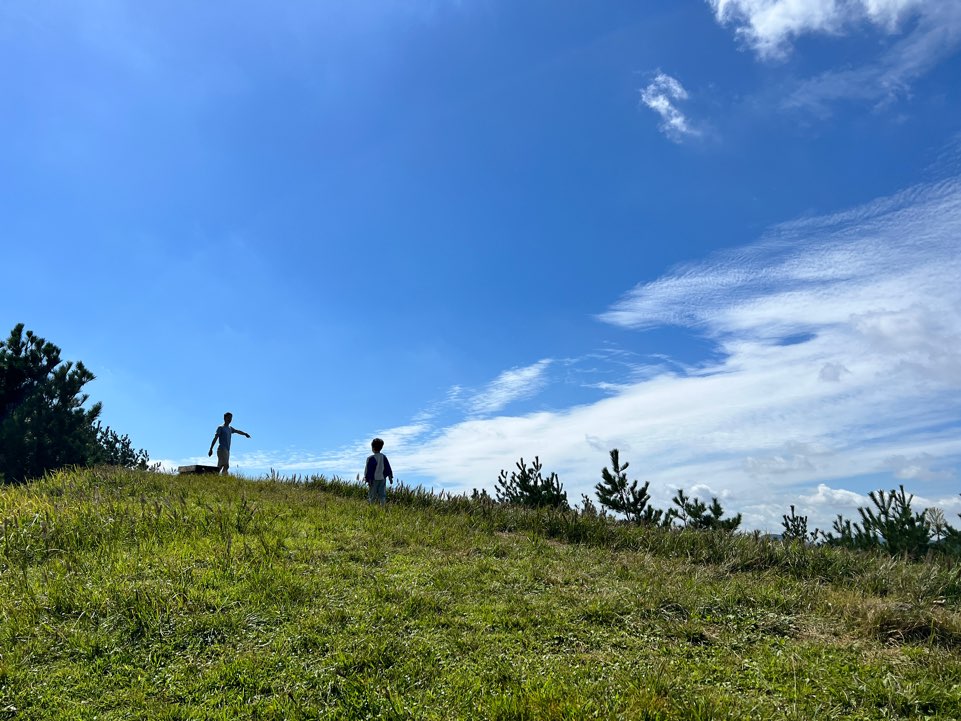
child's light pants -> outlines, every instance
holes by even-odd
[[[386,479],[382,479],[380,480],[373,480],[369,482],[368,501],[370,503],[376,503],[385,504],[386,500]]]

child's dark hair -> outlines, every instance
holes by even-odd
[[[374,438],[371,443],[371,446],[374,452],[380,452],[384,445],[384,441],[379,438]]]
[[[228,417],[232,418],[232,414],[231,412],[227,412],[225,413],[224,414],[224,419],[225,421],[229,418]]]

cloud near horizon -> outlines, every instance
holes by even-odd
[[[651,283],[639,285],[600,316],[605,323],[642,330],[673,323],[713,340],[723,359],[682,370],[668,369],[618,385],[608,397],[572,408],[487,419],[468,419],[441,429],[406,449],[397,463],[457,491],[492,483],[498,469],[509,467],[518,457],[539,454],[547,469],[558,471],[573,501],[591,491],[607,458],[596,449],[619,447],[642,480],[651,480],[654,499],[666,504],[674,488],[704,482],[756,527],[775,528],[790,503],[802,504],[805,488],[911,483],[950,507],[954,502],[946,486],[956,481],[961,451],[961,289],[957,238],[961,236],[961,183],[957,178],[924,186],[843,213],[778,225],[758,243],[676,270]],[[836,511],[812,501],[805,510],[825,525]]]
[[[598,317],[606,324],[639,331],[674,324],[713,342],[712,358],[695,365],[644,365],[641,374],[619,364],[617,382],[605,385],[604,397],[568,408],[545,410],[528,398],[528,413],[480,418],[461,402],[461,418],[441,421],[438,413],[422,415],[411,425],[381,431],[400,476],[458,493],[493,485],[499,469],[512,467],[517,458],[539,455],[547,471],[557,471],[573,503],[592,492],[611,447],[632,463],[632,477],[651,481],[652,500],[663,508],[679,486],[719,496],[731,512],[744,512],[746,527],[776,530],[791,504],[824,529],[839,511],[849,516],[870,489],[906,483],[909,490],[952,513],[961,508],[955,489],[961,457],[961,261],[957,251],[961,228],[961,178],[915,187],[843,213],[800,220],[774,227],[759,242],[674,270],[653,281],[638,285]],[[353,447],[320,454],[280,453],[270,458],[237,457],[239,466],[267,465],[289,473],[319,470],[353,477],[366,452],[366,438]],[[475,408],[493,412],[553,381],[546,372],[560,361],[547,360],[507,371],[472,396]],[[610,355],[585,350],[591,369]]]

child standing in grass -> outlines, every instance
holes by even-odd
[[[224,414],[224,424],[217,428],[208,452],[208,457],[213,454],[214,443],[219,442],[217,450],[218,469],[218,473],[227,474],[229,467],[229,460],[231,441],[232,435],[236,433],[244,436],[249,439],[251,435],[241,430],[235,429],[230,425],[233,417],[231,413],[228,412]]]
[[[374,438],[371,443],[372,454],[367,459],[365,469],[365,480],[369,485],[368,499],[369,503],[379,502],[383,506],[386,502],[386,480],[389,479],[391,484],[393,483],[393,473],[388,459],[381,451],[385,442],[379,438]]]

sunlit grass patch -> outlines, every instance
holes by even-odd
[[[959,718],[961,661],[956,571],[934,562],[913,563],[831,549],[814,549],[737,536],[624,527],[552,512],[525,512],[401,489],[384,509],[368,506],[355,483],[195,477],[91,469],[61,472],[30,485],[0,491],[0,718],[331,718],[639,718],[662,719]]]

